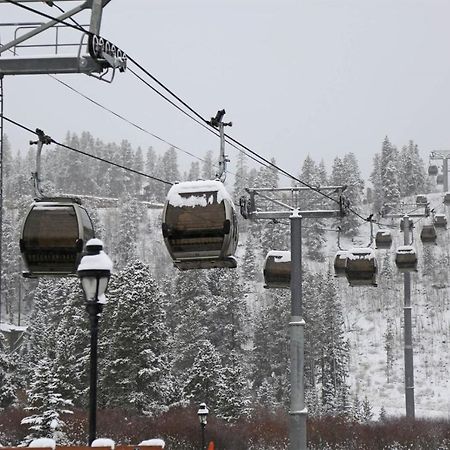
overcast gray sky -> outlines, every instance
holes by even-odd
[[[329,167],[335,157],[350,152],[356,153],[364,176],[368,176],[374,156],[386,134],[399,148],[411,139],[418,144],[424,156],[434,149],[450,148],[450,50],[450,0],[114,0],[103,10],[102,35],[119,46],[204,116],[213,116],[218,109],[226,108],[226,120],[233,120],[231,135],[267,158],[274,156],[280,166],[296,174],[308,153],[316,160],[324,159]],[[6,77],[5,82],[5,114],[33,128],[40,127],[57,140],[63,140],[67,130],[78,132],[86,130],[105,141],[128,140],[145,148],[151,145],[159,152],[165,151],[168,146],[135,129],[94,106],[45,75]],[[111,85],[84,75],[63,75],[59,77],[81,91],[174,144],[202,157],[208,149],[218,150],[218,139],[174,109],[130,73],[118,74]],[[23,13],[13,6],[0,4],[0,23],[20,19],[35,20],[39,18]],[[15,148],[26,148],[30,136],[6,124],[6,130]],[[27,4],[53,15],[57,15],[56,9],[33,3]],[[236,160],[236,150],[229,148],[231,171]],[[67,10],[74,2],[58,2]],[[3,43],[6,39],[5,31],[1,30]],[[192,161],[180,155],[181,161]]]

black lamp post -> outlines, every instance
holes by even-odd
[[[207,422],[207,418],[209,411],[206,405],[206,403],[201,403],[198,412],[197,412],[201,428],[201,450],[205,450],[205,429]]]
[[[103,251],[103,244],[101,240],[95,238],[88,241],[86,245],[86,249],[87,255],[82,258],[77,271],[79,277],[86,297],[86,309],[89,315],[90,325],[90,380],[89,403],[89,446],[96,438],[97,387],[97,354],[98,332],[98,323],[100,315],[106,302],[105,292],[108,284],[112,268],[112,263],[110,259]]]

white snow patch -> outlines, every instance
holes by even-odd
[[[202,206],[207,206],[207,204],[213,202],[213,196],[210,194],[217,192],[217,203],[221,203],[224,199],[228,200],[232,205],[232,199],[221,182],[213,180],[202,180],[198,181],[192,181],[177,183],[170,188],[167,198],[167,202],[171,205],[177,207],[181,207],[185,206],[189,207]]]
[[[290,262],[291,260],[291,252],[289,251],[278,251],[272,250],[268,252],[266,259],[270,258],[268,257],[272,257],[274,258],[273,262],[278,263],[283,263]]]
[[[362,259],[370,260],[375,259],[375,253],[372,248],[368,247],[354,247],[347,252],[347,258],[351,260],[355,260]]]
[[[96,255],[86,255],[82,258],[79,266],[78,267],[78,271],[85,270],[108,270],[112,271],[113,267],[113,263],[109,257],[104,251],[100,251],[100,253]]]
[[[100,438],[96,439],[92,442],[91,447],[109,447],[112,449],[116,448],[115,447],[115,441],[109,438]]]
[[[56,447],[56,443],[54,439],[48,438],[40,438],[33,440],[29,445],[30,448],[51,448],[54,450]]]
[[[0,323],[0,331],[5,332],[17,331],[24,332],[27,330],[27,326],[19,326],[12,324],[4,323]]]
[[[166,447],[165,446],[165,442],[161,439],[152,439],[148,440],[145,440],[138,444],[140,446],[159,446],[162,448]]]

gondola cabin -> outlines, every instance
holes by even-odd
[[[401,246],[397,248],[396,254],[395,261],[397,267],[400,272],[410,272],[417,271],[418,258],[415,250],[413,246]]]
[[[434,225],[424,225],[422,228],[420,236],[421,240],[423,244],[433,244],[436,242],[437,236],[436,230]]]
[[[237,264],[234,255],[238,241],[238,235],[237,218],[232,200],[222,183],[214,180],[206,181],[179,182],[172,186],[168,193],[163,212],[162,232],[166,246],[175,266],[181,270],[216,268],[235,268]]]
[[[450,205],[450,192],[446,192],[443,199],[443,203],[446,205]]]
[[[291,271],[291,255],[290,251],[275,251],[273,250],[268,252],[265,260],[263,272],[265,284],[263,288],[283,288],[290,289]]]
[[[377,231],[375,238],[376,248],[379,249],[388,249],[391,247],[392,243],[392,235],[390,231],[381,229]]]
[[[377,263],[375,254],[372,248],[366,247],[368,248],[354,248],[348,251],[347,259],[346,260],[345,273],[350,286],[377,286],[376,278],[377,272]]]
[[[85,243],[95,235],[92,222],[87,212],[81,205],[80,199],[70,198],[43,198],[34,202],[24,222],[20,242],[20,249],[25,266],[24,277],[53,276],[75,276],[85,247]]]
[[[446,228],[447,226],[447,219],[445,214],[436,214],[434,218],[434,226],[437,228]]]
[[[436,180],[436,184],[441,185],[445,184],[444,183],[444,178],[443,174],[438,174]]]
[[[437,165],[430,165],[428,168],[428,175],[433,176],[439,175],[438,174],[438,169]]]
[[[416,205],[427,205],[428,201],[426,195],[417,195],[416,198]]]
[[[339,250],[336,254],[334,260],[334,265],[335,277],[345,277],[346,273],[345,272],[346,262],[348,254],[348,252],[344,250]]]

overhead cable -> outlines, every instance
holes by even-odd
[[[289,178],[314,191],[326,198],[336,203],[340,201],[323,192],[319,188],[299,179],[272,162],[251,149],[237,140],[226,134],[226,138],[233,143],[232,145],[248,157],[263,165],[267,165],[273,168]],[[193,114],[197,119],[193,117],[169,99],[140,77],[133,71],[131,72],[153,90],[190,118],[203,126],[210,125],[208,120],[206,119],[171,90],[166,85],[160,81],[132,57],[127,53],[127,58],[149,77],[179,102]],[[44,13],[12,0],[5,0],[6,2],[14,4],[24,9],[65,25],[92,36],[95,35],[81,26],[72,24]],[[353,208],[348,208],[348,210],[364,221],[368,219],[364,217]],[[249,153],[255,157],[254,159],[248,153]],[[235,146],[240,145],[241,149]],[[214,128],[213,132],[217,135]],[[247,154],[242,149],[247,151]]]
[[[52,138],[50,138],[50,142],[63,148],[70,150],[88,157],[108,164],[130,172],[153,180],[168,185],[173,185],[173,183],[154,176],[139,171],[122,165],[106,159],[91,154],[67,145],[59,142]],[[3,115],[3,119],[18,127],[23,129],[35,135],[39,135],[36,131],[18,122]]]

